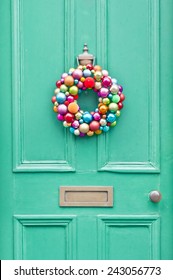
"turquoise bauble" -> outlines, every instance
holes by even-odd
[[[90,123],[91,122],[93,118],[91,114],[87,112],[85,114],[84,112],[83,119],[85,123]]]
[[[61,104],[65,102],[66,98],[66,95],[64,93],[60,92],[56,95],[56,98],[57,102]]]
[[[109,113],[107,117],[107,121],[111,123],[113,123],[116,119],[116,118],[115,114],[111,113]]]

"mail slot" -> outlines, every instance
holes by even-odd
[[[112,207],[113,205],[113,187],[109,186],[105,186],[101,187],[102,186],[97,187],[93,186],[83,186],[85,187],[79,186],[61,186],[60,189],[60,206],[73,207],[77,206],[84,207]]]

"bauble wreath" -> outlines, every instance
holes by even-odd
[[[57,119],[62,122],[64,127],[69,127],[71,133],[75,135],[80,137],[87,136],[99,135],[103,132],[108,132],[110,128],[116,126],[117,119],[120,115],[120,111],[123,107],[123,102],[125,98],[122,86],[118,84],[116,79],[110,77],[107,70],[102,70],[101,66],[97,65],[88,64],[86,65],[80,65],[75,69],[71,68],[68,73],[64,73],[61,75],[61,79],[56,82],[55,94],[52,98],[52,103],[54,104],[53,109],[57,114]],[[83,111],[78,104],[77,100],[83,92],[89,90],[93,90],[98,96],[98,107],[91,112]]]

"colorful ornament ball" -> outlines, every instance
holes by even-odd
[[[52,97],[53,109],[56,114],[57,112],[57,119],[62,122],[64,127],[69,127],[70,132],[76,136],[81,136],[79,137],[98,135],[102,134],[104,132],[108,132],[110,128],[116,126],[117,122],[117,119],[120,115],[120,111],[123,107],[123,102],[125,99],[123,92],[123,87],[119,85],[116,79],[110,77],[107,70],[102,70],[101,66],[89,64],[85,66],[79,65],[76,69],[72,68],[69,69],[68,73],[64,73],[61,75],[61,79],[56,82],[56,88],[54,92],[56,94]],[[93,94],[97,93],[98,97],[98,107],[93,110],[92,112],[84,111],[79,106],[77,101],[81,93],[87,90],[93,90]]]

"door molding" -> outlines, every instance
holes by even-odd
[[[41,159],[35,160],[27,159],[26,154],[25,133],[26,126],[24,116],[25,118],[24,110],[27,105],[25,101],[25,93],[24,89],[25,77],[25,66],[24,55],[25,51],[24,44],[24,35],[25,31],[23,27],[23,20],[24,4],[25,0],[12,0],[12,80],[13,124],[13,171],[16,172],[75,172],[75,146],[74,137],[63,128],[60,133],[63,133],[63,142],[60,150],[64,151],[63,158],[54,160],[51,159],[47,160]],[[65,28],[64,37],[64,49],[68,55],[64,55],[64,67],[65,69],[71,65],[74,55],[74,31],[75,33],[74,24],[74,0],[69,1],[65,0],[63,4],[65,13],[64,18],[64,24]],[[30,143],[34,144],[34,139],[31,139]],[[66,17],[71,20],[66,21]]]
[[[108,216],[104,215],[106,216],[98,216],[98,259],[110,259],[109,252],[111,245],[112,240],[108,240],[110,239],[109,234],[111,228],[116,229],[114,230],[125,227],[134,228],[146,227],[148,230],[148,236],[146,236],[149,240],[148,248],[150,248],[149,253],[149,255],[147,259],[156,260],[160,259],[160,219],[159,215],[112,215]],[[115,236],[115,240],[112,242],[118,242],[118,240],[116,240],[116,234]]]
[[[62,229],[63,228],[64,229],[64,233],[63,235],[66,250],[65,253],[65,259],[76,259],[76,216],[72,215],[68,216],[52,215],[14,215],[13,219],[14,221],[14,258],[15,260],[20,259],[20,260],[24,259],[28,259],[24,256],[28,253],[26,248],[27,242],[26,233],[28,228],[30,228],[47,227],[51,229],[52,226],[56,227],[57,231],[61,228]],[[57,245],[58,243],[60,247],[63,240],[57,240]],[[57,251],[57,255],[61,260],[61,256],[58,256],[58,249]]]
[[[148,3],[148,10],[147,17],[148,15],[147,29],[148,53],[146,58],[148,62],[148,74],[146,82],[146,93],[144,89],[142,92],[138,88],[139,94],[139,98],[144,98],[141,93],[146,94],[146,98],[148,102],[148,112],[144,112],[144,115],[148,113],[148,117],[146,118],[148,126],[148,136],[146,140],[148,144],[146,150],[147,160],[135,160],[129,161],[127,156],[127,161],[118,161],[110,159],[110,143],[115,139],[112,131],[104,135],[104,137],[99,137],[98,142],[98,171],[116,172],[131,173],[160,173],[160,106],[159,101],[160,77],[159,79],[160,73],[159,72],[160,66],[159,59],[160,61],[159,32],[159,25],[160,7],[159,0],[146,0]],[[136,146],[132,147],[135,149],[139,147],[139,155],[140,153],[140,149],[144,149],[138,142]],[[125,112],[123,112],[120,122],[124,120],[125,125]],[[117,134],[118,126],[114,132],[115,137],[117,137],[118,133]],[[117,144],[122,142],[121,140],[116,142],[116,149],[118,150]],[[104,28],[102,32],[106,32],[107,28]],[[103,35],[103,40],[106,40],[106,36]],[[109,66],[106,60],[104,64]],[[107,59],[105,54],[104,59],[105,60]],[[127,95],[127,103],[128,101],[128,92]],[[124,137],[122,133],[121,132],[121,137]]]

